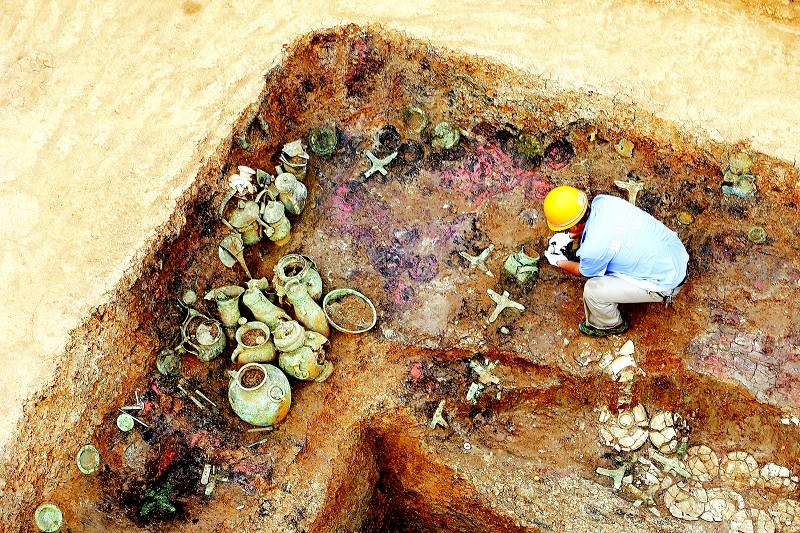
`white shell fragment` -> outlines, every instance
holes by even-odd
[[[760,483],[766,488],[775,491],[792,491],[797,487],[797,483],[792,480],[792,473],[787,467],[778,465],[774,463],[767,463],[761,468],[760,475]]]
[[[286,156],[291,157],[300,157],[304,159],[308,159],[311,157],[306,153],[304,148],[300,139],[289,143],[288,143],[283,146],[282,151]]]
[[[619,350],[619,356],[629,356],[634,354],[635,352],[634,344],[632,340],[627,340]]]
[[[725,488],[712,488],[707,491],[707,501],[705,510],[699,518],[711,522],[729,521],[736,512],[745,508],[745,503],[743,497],[731,489]]]
[[[720,476],[724,483],[735,488],[744,488],[754,486],[759,477],[758,465],[755,459],[749,454],[743,451],[733,451],[720,460]]]
[[[800,503],[791,499],[780,499],[773,504],[768,511],[776,525],[778,530],[787,533],[800,533]]]
[[[671,514],[677,518],[694,521],[698,519],[705,510],[708,499],[706,491],[700,486],[693,486],[682,482],[670,486],[664,494],[664,502]]]
[[[664,473],[649,460],[644,457],[639,457],[634,471],[635,481],[637,485],[657,486],[661,484]]]
[[[255,194],[257,190],[254,184],[253,184],[251,175],[247,174],[232,174],[229,178],[228,182],[230,187],[235,190],[237,194],[241,195],[250,194]]]
[[[608,367],[608,371],[611,373],[613,380],[620,382],[627,382],[633,379],[638,368],[635,359],[629,355],[625,355],[615,358]]]
[[[664,476],[660,483],[659,490],[664,491],[668,489],[670,487],[675,484],[675,480],[671,475],[668,475]]]
[[[719,461],[715,452],[705,445],[691,446],[687,449],[684,461],[688,469],[692,474],[690,479],[701,483],[705,483],[715,478],[719,475]]]
[[[240,175],[245,176],[254,176],[256,173],[256,171],[248,166],[240,165],[236,168],[238,168],[239,172]]]
[[[653,445],[663,453],[674,453],[680,443],[679,435],[674,426],[679,425],[683,417],[668,411],[656,414],[650,421],[650,429],[649,438]]]
[[[752,509],[750,510],[741,510],[734,514],[730,523],[730,533],[775,533],[775,525],[770,516],[765,511],[758,509]]]
[[[601,411],[600,419],[602,424],[600,430],[602,441],[606,445],[622,451],[632,451],[638,449],[648,440],[648,416],[643,406],[639,404],[632,409],[621,410],[618,414],[612,415],[605,406]]]

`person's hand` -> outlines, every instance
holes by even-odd
[[[556,266],[559,261],[568,261],[567,257],[564,255],[563,250],[572,240],[566,232],[561,233],[556,233],[550,240],[547,248],[544,253],[545,257],[551,265]]]

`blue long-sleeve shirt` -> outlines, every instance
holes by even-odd
[[[607,195],[599,195],[592,201],[590,214],[585,227],[577,254],[580,259],[580,273],[588,277],[607,275],[617,275],[646,290],[659,292],[674,289],[686,276],[689,255],[676,233],[647,213],[621,198]]]

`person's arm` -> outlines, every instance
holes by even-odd
[[[562,260],[557,262],[557,266],[573,275],[578,277],[582,277],[579,267],[580,263],[576,261]]]

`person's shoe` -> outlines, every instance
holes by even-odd
[[[605,329],[601,328],[597,328],[587,324],[585,320],[581,320],[578,327],[579,331],[585,335],[592,337],[603,337],[611,335],[619,335],[627,332],[629,328],[629,324],[624,320],[618,325],[614,327]]]

